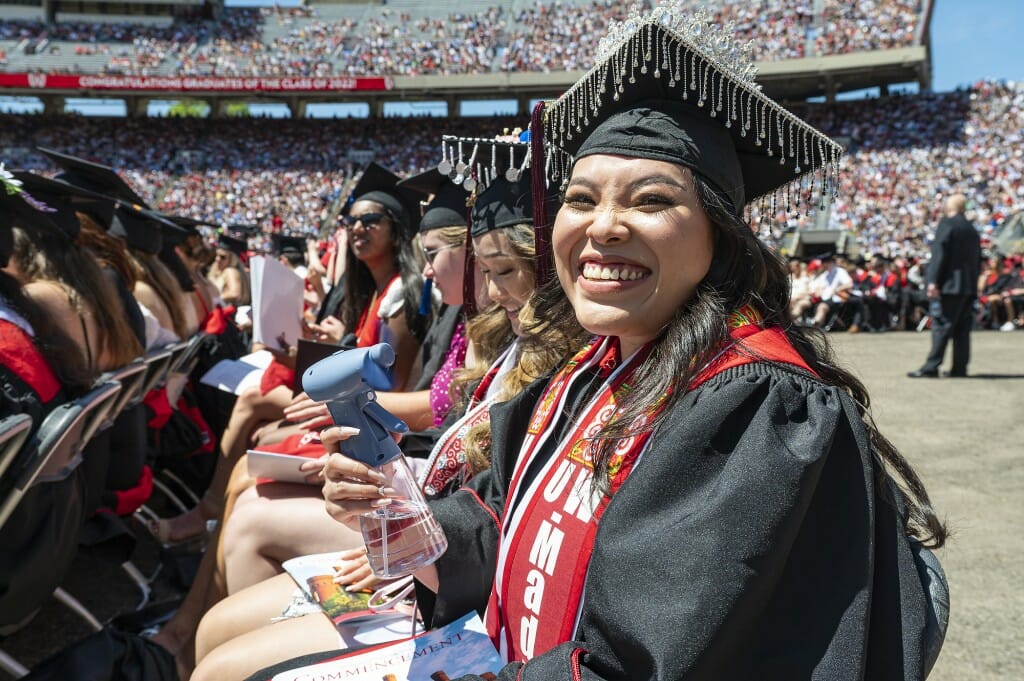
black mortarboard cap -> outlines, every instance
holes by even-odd
[[[399,183],[399,187],[407,187],[421,194],[432,195],[432,199],[425,205],[420,219],[418,231],[422,233],[445,227],[465,227],[467,223],[467,200],[470,194],[464,187],[455,185],[448,176],[442,174],[436,168],[405,179]]]
[[[107,229],[110,224],[117,202],[111,198],[66,182],[25,171],[14,171],[14,176],[22,182],[23,186],[30,195],[55,210],[50,215],[53,222],[72,239],[76,238],[80,230],[80,223],[76,213],[80,212],[90,215],[102,228]]]
[[[35,233],[64,234],[50,218],[53,209],[23,191],[9,191],[5,183],[0,181],[0,267],[6,266],[13,251],[13,239],[12,228],[16,226]]]
[[[39,151],[55,161],[64,171],[57,177],[69,183],[119,200],[127,203],[144,207],[148,207],[146,202],[113,168],[53,150],[39,147]]]
[[[362,200],[374,201],[385,207],[399,224],[400,230],[411,237],[413,231],[413,216],[418,215],[418,204],[426,195],[407,186],[399,187],[400,178],[396,174],[374,162],[369,164],[350,195],[349,205]]]
[[[289,253],[305,254],[307,242],[306,237],[286,235],[275,233],[271,235],[273,251],[276,255],[283,255]]]
[[[475,237],[497,229],[523,224],[533,225],[531,182],[529,174],[513,183],[502,177],[496,179],[477,197],[472,210],[472,221],[471,234]]]
[[[246,236],[253,236],[258,234],[262,231],[259,225],[248,223],[239,223],[235,224],[230,224],[226,226],[227,231]]]
[[[648,13],[611,24],[597,51],[597,64],[556,101],[543,106],[543,135],[534,130],[534,142],[545,146],[548,180],[557,188],[566,180],[575,161],[588,154],[606,153],[674,162],[695,170],[712,182],[740,213],[744,205],[779,191],[806,173],[816,174],[791,197],[798,201],[806,193],[834,192],[842,147],[763,94],[756,82],[749,47],[715,24],[707,10],[687,11],[672,3],[658,4]]]
[[[160,254],[164,247],[165,235],[170,235],[171,242],[179,242],[187,233],[172,222],[155,212],[136,205],[119,203],[110,226],[109,233],[124,240],[129,248],[155,255]]]
[[[218,247],[231,251],[240,256],[244,254],[248,249],[247,239],[235,237],[227,234],[220,234],[218,237]]]

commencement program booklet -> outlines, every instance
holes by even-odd
[[[433,681],[444,678],[454,679],[467,674],[484,675],[496,675],[503,664],[476,612],[468,615],[442,628],[426,632],[417,636],[340,655],[334,659],[276,674],[271,681],[308,681],[312,679],[343,679],[347,681],[380,681],[386,679],[397,681]]]

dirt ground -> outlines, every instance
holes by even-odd
[[[980,332],[973,334],[974,351],[968,379],[909,379],[904,375],[921,364],[930,344],[928,333],[832,334],[841,361],[865,382],[873,399],[873,410],[880,428],[902,451],[922,475],[937,509],[953,529],[953,539],[939,555],[951,585],[952,610],[951,625],[931,681],[1018,681],[1024,678],[1024,333]],[[80,556],[65,586],[103,620],[131,609],[139,595],[115,565]],[[1,647],[29,666],[87,633],[83,625],[54,603],[48,603],[29,627],[3,642]],[[155,563],[155,547],[144,542],[135,557],[147,573]],[[160,578],[157,599],[172,596],[173,589]]]
[[[967,379],[909,379],[904,373],[921,365],[929,347],[929,334],[895,333],[880,335],[831,335],[842,361],[864,381],[873,399],[873,411],[880,429],[894,442],[922,476],[936,509],[954,531],[951,542],[938,553],[951,587],[951,620],[946,640],[930,681],[987,681],[1024,679],[1024,333],[977,332],[972,335],[972,358]]]

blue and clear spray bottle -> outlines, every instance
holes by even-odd
[[[358,428],[359,434],[340,443],[341,452],[376,469],[388,479],[384,486],[395,490],[388,505],[377,508],[360,517],[360,525],[370,567],[376,576],[389,579],[409,575],[439,558],[447,548],[447,540],[442,529],[430,511],[414,476],[391,433],[405,433],[408,429],[406,424],[383,408],[376,400],[375,390],[387,390],[392,385],[388,370],[396,358],[391,345],[383,343],[367,348],[359,348],[336,353],[311,366],[302,376],[302,387],[312,400],[325,401],[335,424]]]

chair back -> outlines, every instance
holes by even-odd
[[[142,391],[143,397],[152,390],[160,385],[165,379],[173,357],[171,348],[176,346],[169,346],[164,348],[154,350],[146,354],[143,360],[146,366],[146,374],[143,382]]]
[[[171,346],[174,357],[171,365],[169,369],[169,373],[190,374],[197,362],[199,353],[208,336],[206,332],[198,332],[187,341],[182,348],[178,349],[178,346]]]
[[[121,388],[119,383],[111,381],[95,387],[85,396],[59,406],[48,414],[33,437],[22,449],[11,464],[0,491],[0,528],[9,517],[27,490],[34,485],[66,479],[81,462],[83,449],[105,420]]]
[[[121,389],[109,413],[106,425],[110,425],[124,410],[138,405],[144,397],[142,390],[147,374],[147,364],[141,359],[120,368],[102,374],[97,381],[97,385],[111,381],[115,381],[121,384]]]
[[[0,479],[22,447],[31,429],[32,419],[28,414],[17,414],[0,418]]]

